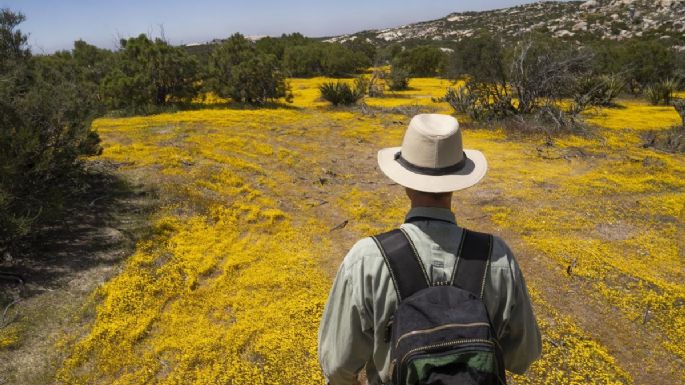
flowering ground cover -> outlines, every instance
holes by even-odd
[[[103,159],[114,164],[120,176],[154,186],[160,199],[159,209],[152,215],[152,234],[142,239],[114,277],[95,290],[73,320],[83,326],[63,332],[56,347],[62,358],[55,369],[58,384],[323,384],[316,356],[316,333],[328,289],[340,260],[358,238],[399,226],[408,207],[401,188],[383,177],[375,166],[376,151],[383,146],[398,145],[411,114],[422,111],[450,113],[448,105],[431,101],[452,83],[437,79],[413,79],[410,90],[365,100],[365,108],[332,108],[318,99],[317,85],[328,79],[292,79],[295,103],[278,108],[253,110],[212,108],[152,116],[99,120],[94,123],[104,142]],[[483,150],[489,162],[489,174],[479,186],[455,194],[454,206],[459,224],[499,234],[510,243],[525,274],[543,334],[544,355],[525,376],[512,377],[515,384],[636,384],[685,382],[685,285],[685,156],[642,147],[643,131],[667,129],[680,120],[674,110],[627,99],[617,108],[589,112],[584,119],[595,127],[584,134],[552,138],[516,135],[501,129],[464,125],[465,146]]]

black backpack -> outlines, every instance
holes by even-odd
[[[390,368],[392,383],[396,385],[411,385],[486,384],[501,385],[506,383],[502,353],[482,299],[486,276],[489,269],[492,246],[492,235],[464,230],[455,266],[450,282],[431,282],[409,236],[401,228],[373,237],[381,252],[388,268],[399,300],[399,305],[388,325],[385,340],[391,344],[391,364]]]

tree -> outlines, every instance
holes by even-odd
[[[430,46],[419,46],[414,48],[405,50],[396,55],[393,61],[393,67],[407,71],[411,77],[428,77],[435,76],[440,72],[444,65],[446,57],[446,54],[436,47]]]
[[[255,55],[233,67],[231,71],[231,81],[233,84],[229,95],[233,100],[253,104],[261,104],[279,98],[286,97],[287,102],[291,100],[285,77],[279,68],[277,59],[274,55],[256,54]]]
[[[324,53],[320,45],[312,44],[308,45],[289,46],[284,50],[283,65],[290,75],[290,76],[299,77],[318,76],[324,74],[323,61]]]
[[[256,45],[257,50],[267,54],[271,54],[277,57],[278,60],[282,60],[287,47],[307,45],[312,43],[314,40],[306,37],[299,33],[295,33],[291,34],[282,34],[279,38],[265,37],[257,40]]]
[[[63,77],[65,81],[77,85],[79,90],[85,94],[84,99],[90,104],[92,109],[104,114],[106,108],[100,85],[105,77],[112,69],[114,55],[111,51],[98,48],[78,39],[74,44],[74,48],[70,51],[59,51],[52,55],[41,56],[35,58],[37,63],[41,68],[43,76],[56,78]]]
[[[400,68],[392,67],[386,78],[386,82],[387,82],[390,90],[394,91],[398,91],[405,90],[409,89],[409,80],[410,82],[409,73],[405,70]]]
[[[287,84],[285,80],[285,76],[281,70],[276,56],[258,51],[253,43],[240,34],[235,34],[222,44],[216,47],[210,58],[208,89],[223,97],[230,98],[238,102],[245,102],[253,104],[262,104],[268,101],[284,97],[289,97]]]
[[[58,67],[45,66],[33,57],[26,45],[26,35],[16,28],[24,19],[23,15],[3,8],[0,12],[0,166],[0,248],[29,233],[33,226],[46,218],[57,215],[62,199],[74,188],[73,177],[80,169],[79,156],[96,154],[100,151],[98,135],[90,129],[90,122],[94,115],[88,100],[89,94],[81,89],[78,82],[71,82],[70,75],[61,74]]]
[[[324,75],[337,77],[346,76],[350,76],[371,65],[371,61],[363,52],[356,52],[338,43],[325,43],[324,48],[324,54],[322,64]]]
[[[376,46],[371,43],[365,39],[358,38],[346,41],[343,44],[344,47],[353,52],[361,53],[368,59],[368,63],[373,63],[376,61],[377,51]]]
[[[464,39],[460,41],[452,54],[448,58],[445,71],[447,76],[454,79],[469,75],[482,80],[500,84],[505,84],[507,80],[507,66],[505,62],[506,57],[504,45],[500,37],[493,35],[488,32],[482,32],[468,39]]]
[[[482,36],[469,43],[474,51],[473,60],[457,56],[453,62],[455,73],[468,76],[466,83],[457,89],[449,89],[444,98],[457,112],[468,114],[473,120],[507,120],[511,118],[518,124],[524,122],[524,117],[532,117],[529,126],[547,131],[551,128],[562,129],[572,129],[576,127],[574,115],[591,103],[609,103],[621,87],[617,86],[618,78],[607,79],[605,85],[594,82],[580,84],[581,80],[590,78],[592,53],[585,49],[579,49],[568,43],[536,34],[523,37],[511,50],[504,49],[497,39],[490,36]],[[577,101],[567,111],[561,108],[561,99],[572,97]],[[491,62],[489,70],[482,68],[487,62]]]
[[[609,41],[595,44],[590,47],[594,55],[593,70],[594,74],[620,74],[624,77],[631,92],[636,93],[651,84],[655,84],[669,78],[674,77],[677,66],[677,57],[673,50],[655,39],[647,40],[634,38],[626,41]]]
[[[287,46],[284,51],[283,64],[291,76],[300,77],[319,76],[321,75],[339,77],[346,77],[351,76],[370,66],[371,62],[365,54],[361,52],[356,52],[338,43],[331,43],[311,42],[304,45]]]
[[[135,111],[143,111],[151,106],[159,107],[178,102],[188,102],[198,94],[199,69],[197,60],[189,55],[185,50],[170,45],[166,42],[158,38],[152,41],[146,35],[142,34],[137,37],[126,40],[121,40],[122,49],[118,54],[114,70],[105,77],[102,84],[104,96],[108,106],[117,109],[129,109]]]
[[[562,98],[571,96],[579,79],[589,71],[591,56],[589,52],[579,50],[565,43],[536,35],[532,35],[518,43],[513,49],[509,73],[509,82],[514,92],[514,96],[518,99],[517,111],[524,114],[532,112],[539,107],[541,103],[548,105]]]

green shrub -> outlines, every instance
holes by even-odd
[[[238,102],[244,102],[252,104],[262,104],[285,96],[287,102],[292,100],[292,95],[289,91],[285,78],[285,74],[281,71],[277,57],[271,54],[267,54],[257,50],[255,45],[240,34],[236,34],[214,49],[210,57],[209,78],[207,82],[209,90],[214,92],[221,97],[230,98]]]
[[[454,89],[449,87],[444,97],[439,99],[446,102],[458,113],[466,114],[472,119],[478,121],[485,121],[500,120],[514,115],[518,112],[514,106],[512,98],[497,85],[486,83],[482,83],[470,80],[464,86]]]
[[[662,93],[662,99],[665,105],[671,104],[672,98],[673,100],[674,93],[678,90],[680,82],[677,79],[671,78],[663,80],[664,81],[660,82],[660,86]]]
[[[454,52],[450,54],[446,62],[445,71],[445,75],[450,78],[455,79],[463,78],[468,76],[483,82],[498,83],[505,82],[508,76],[505,50],[506,49],[502,39],[498,36],[484,31],[480,31],[470,38],[459,41],[456,45]]]
[[[662,81],[645,87],[643,92],[648,101],[653,105],[657,105],[662,103],[667,105],[671,104],[672,99],[674,94],[678,89],[679,85],[679,81],[675,79],[666,79]]]
[[[380,69],[374,69],[369,81],[367,89],[367,94],[372,97],[379,97],[384,95],[385,89],[385,84],[388,80],[389,74],[387,71]]]
[[[598,74],[617,73],[622,73],[630,92],[636,95],[649,85],[657,83],[664,79],[674,76],[677,68],[676,53],[667,43],[658,39],[647,39],[642,36],[624,40],[606,40],[599,42],[591,43],[588,47],[593,53],[593,72]]]
[[[90,129],[90,122],[93,116],[93,106],[92,96],[87,89],[80,88],[81,83],[72,81],[71,75],[61,72],[59,67],[47,65],[32,56],[26,45],[26,36],[15,28],[24,20],[24,16],[2,8],[0,15],[0,249],[27,234],[38,224],[45,219],[58,217],[63,200],[76,188],[81,156],[98,154],[101,150],[97,134]]]
[[[324,55],[322,63],[323,75],[333,77],[342,77],[351,76],[370,66],[371,62],[365,54],[361,52],[356,52],[338,43],[322,43]]]
[[[455,112],[462,114],[468,114],[474,108],[476,100],[474,95],[470,92],[466,86],[462,86],[456,89],[449,87],[444,97],[444,101],[445,101],[453,108]]]
[[[148,111],[152,107],[161,107],[176,103],[188,102],[198,94],[199,66],[198,61],[181,48],[172,46],[160,39],[150,40],[146,35],[142,34],[137,37],[121,40],[122,49],[117,53],[114,69],[104,79],[102,83],[102,91],[108,107],[114,109],[122,109],[134,112],[141,112]]]
[[[318,76],[322,75],[336,77],[345,77],[357,73],[371,65],[371,62],[365,53],[354,51],[338,43],[328,43],[312,41],[307,41],[299,45],[293,45],[285,47],[283,55],[283,66],[288,71],[291,76],[300,77]]]
[[[366,91],[364,88],[364,81],[357,78],[354,87],[345,82],[341,81],[323,83],[318,87],[321,93],[321,97],[335,106],[340,105],[351,105],[363,98]]]
[[[643,94],[648,101],[653,105],[657,105],[661,102],[662,93],[659,86],[657,85],[649,85],[644,88],[643,93]]]
[[[390,90],[394,91],[407,90],[409,87],[409,73],[407,70],[393,66],[388,76],[387,82]]]
[[[625,85],[625,81],[620,77],[616,75],[601,75],[597,76],[584,76],[577,80],[573,95],[573,103],[572,110],[577,113],[583,111],[589,106],[600,106],[605,107],[613,105],[613,100],[620,95]]]
[[[443,68],[447,59],[446,54],[436,47],[430,46],[420,46],[399,52],[393,60],[393,68],[397,67],[407,72],[411,77],[427,77],[436,76]]]

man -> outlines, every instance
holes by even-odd
[[[487,169],[486,159],[480,151],[463,149],[461,133],[457,120],[449,115],[423,114],[412,118],[401,147],[384,149],[378,152],[378,167],[392,180],[405,187],[411,206],[402,228],[412,241],[427,273],[433,283],[448,281],[452,273],[462,238],[463,228],[459,227],[451,210],[452,192],[472,186],[481,180]],[[388,322],[398,306],[398,299],[390,274],[380,250],[372,238],[365,238],[356,243],[344,259],[337,274],[321,321],[319,333],[319,359],[325,376],[331,385],[357,384],[357,374],[365,367],[369,384],[390,383],[390,348],[386,334]],[[482,298],[502,349],[505,367],[515,373],[523,373],[541,353],[541,337],[533,312],[523,276],[511,251],[502,239],[494,237]]]

